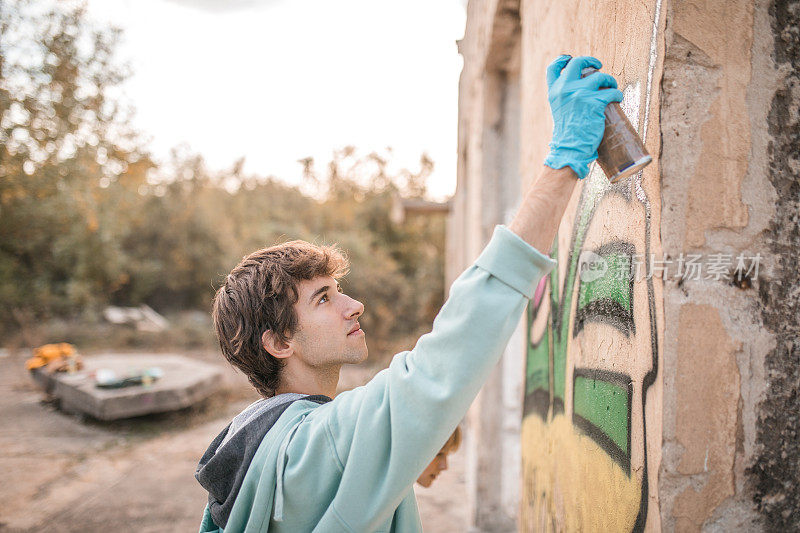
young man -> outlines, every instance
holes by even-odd
[[[556,265],[547,254],[577,178],[584,178],[604,132],[604,106],[623,97],[611,76],[598,72],[581,79],[582,68],[602,66],[595,58],[560,56],[546,70],[555,130],[543,171],[524,198],[518,212],[508,227],[500,226],[479,258],[455,281],[430,333],[420,338],[413,350],[395,355],[389,367],[364,386],[334,397],[341,364],[362,362],[367,356],[366,338],[357,321],[365,307],[342,293],[336,280],[346,272],[347,264],[339,252],[296,241],[254,252],[232,271],[214,299],[214,320],[223,355],[245,373],[264,398],[247,408],[217,437],[201,460],[196,476],[210,494],[200,531],[340,532],[420,532],[421,526],[412,485],[455,429],[503,351],[539,281]]]

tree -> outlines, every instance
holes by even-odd
[[[0,280],[1,318],[5,320],[16,311],[38,316],[50,312],[68,313],[91,303],[118,281],[119,265],[113,233],[114,212],[108,199],[110,185],[132,165],[140,164],[148,158],[139,146],[136,134],[127,126],[129,115],[113,92],[128,73],[114,58],[120,31],[114,28],[94,28],[86,17],[85,8],[58,3],[48,6],[36,2],[0,0]]]

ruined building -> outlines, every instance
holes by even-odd
[[[800,165],[798,1],[629,0],[469,0],[466,33],[458,48],[464,59],[459,98],[458,184],[449,221],[448,246],[449,282],[477,256],[496,224],[509,222],[525,189],[540,172],[552,129],[544,78],[545,66],[560,53],[595,55],[616,78],[625,95],[623,107],[655,160],[641,175],[611,185],[597,167],[577,186],[551,252],[559,267],[541,283],[502,360],[467,416],[467,474],[471,524],[479,531],[669,531],[800,530]],[[600,257],[604,266],[602,276],[584,276],[585,257]]]

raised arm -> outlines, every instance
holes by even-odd
[[[589,164],[597,158],[597,148],[603,136],[605,119],[604,113],[607,103],[623,100],[613,76],[598,72],[581,79],[581,71],[587,67],[601,68],[601,64],[597,59],[589,57],[572,58],[564,54],[548,66],[547,73],[548,95],[554,122],[553,137],[543,171],[539,177],[529,188],[518,211],[508,228],[545,255],[549,252],[562,216],[578,178],[583,179],[588,173]]]
[[[513,232],[534,248],[545,254],[549,254],[550,249],[565,209],[577,181],[576,173],[569,167],[555,169],[545,166],[539,177],[529,188],[518,211],[508,227]]]

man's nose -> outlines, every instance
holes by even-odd
[[[346,310],[348,319],[352,319],[361,316],[364,312],[364,305],[360,302],[350,297],[345,295],[345,298],[347,298],[347,305]]]

